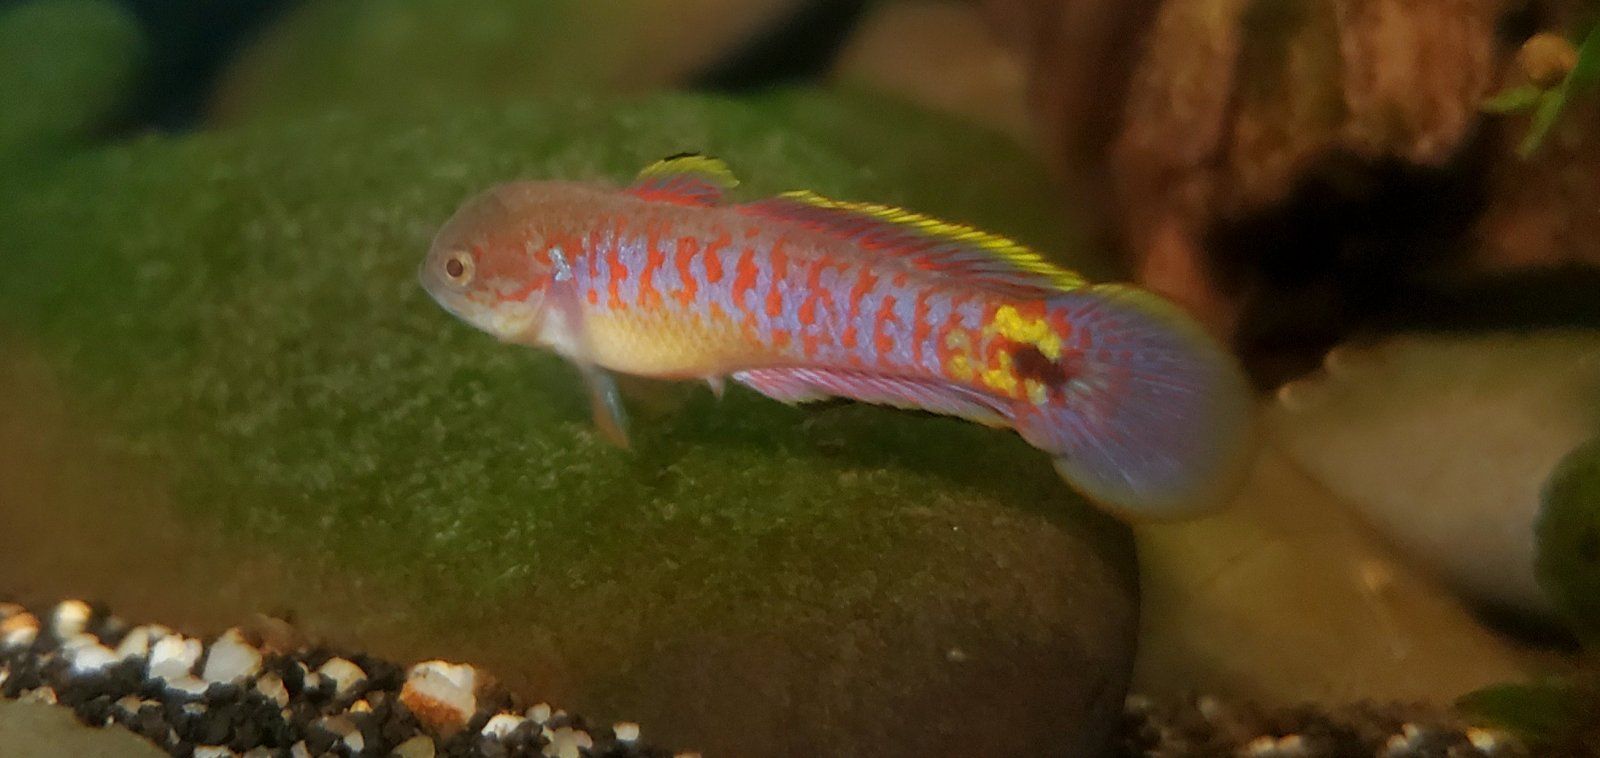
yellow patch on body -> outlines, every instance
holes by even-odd
[[[953,353],[947,361],[947,372],[949,376],[960,381],[970,381],[977,375],[970,356],[972,349],[970,337],[963,331],[952,331],[945,336],[945,344]]]
[[[1044,318],[1026,318],[1014,306],[1006,305],[998,308],[992,321],[985,329],[985,334],[997,334],[1011,341],[1036,347],[1045,357],[1053,361],[1059,359],[1061,352],[1061,340]]]
[[[1017,391],[1018,381],[1014,370],[1012,357],[1010,353],[1003,351],[997,354],[996,365],[984,371],[981,378],[984,383],[991,388],[1009,394],[1013,394]]]

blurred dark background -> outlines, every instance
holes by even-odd
[[[145,77],[127,112],[126,130],[184,131],[196,125],[218,76],[231,56],[248,44],[259,31],[301,3],[297,0],[116,0],[142,23],[151,43]],[[870,3],[866,0],[819,0],[801,4],[767,29],[701,72],[692,83],[700,88],[727,91],[749,90],[809,78],[822,72]],[[0,0],[0,10],[23,3],[27,0]]]

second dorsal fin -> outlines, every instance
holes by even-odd
[[[1049,294],[1080,287],[1086,282],[1081,276],[1050,264],[1034,251],[1010,239],[896,207],[869,203],[833,200],[809,191],[796,191],[739,206],[745,213],[779,219],[853,242],[868,251],[898,258],[918,269],[960,276],[973,283],[1023,294]]]
[[[726,191],[738,185],[738,181],[724,161],[697,153],[681,153],[655,162],[641,171],[627,191],[644,199],[688,205],[712,206],[718,204]]]

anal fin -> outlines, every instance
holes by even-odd
[[[789,404],[810,402],[836,397],[957,417],[989,426],[1010,426],[1000,401],[988,397],[979,392],[957,385],[928,380],[858,371],[805,368],[755,369],[734,373],[732,379],[770,398]]]

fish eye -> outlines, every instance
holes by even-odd
[[[443,271],[447,279],[453,284],[460,286],[466,286],[471,281],[474,271],[474,262],[470,254],[465,251],[457,250],[450,253],[444,262]]]

